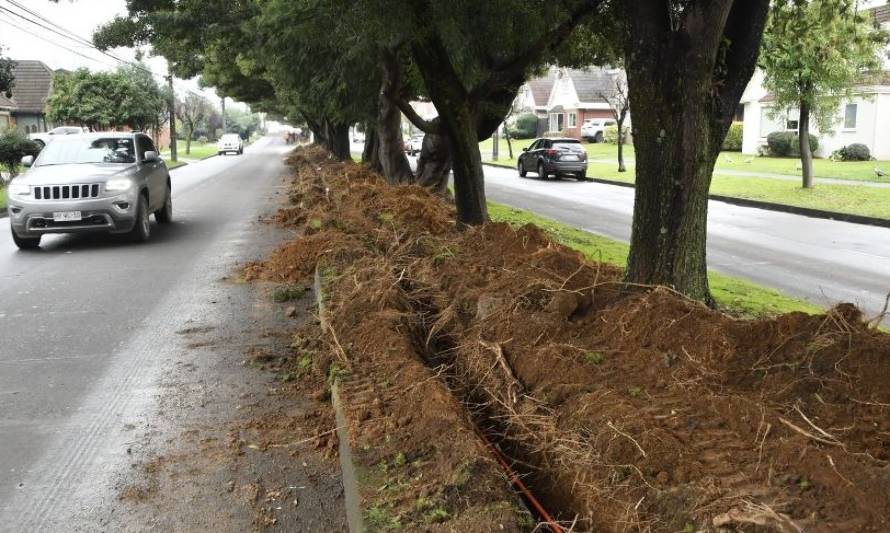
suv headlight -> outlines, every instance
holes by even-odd
[[[130,189],[132,185],[132,180],[128,178],[116,178],[107,181],[105,185],[105,190],[108,192],[123,192]]]
[[[29,196],[31,193],[31,187],[24,183],[19,183],[14,181],[10,183],[8,188],[10,195],[15,196]]]

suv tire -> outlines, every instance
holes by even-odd
[[[169,183],[166,188],[166,199],[163,207],[157,211],[154,212],[155,220],[160,224],[171,224],[173,218],[172,192]]]
[[[38,236],[34,238],[26,238],[20,237],[11,229],[12,238],[16,246],[21,250],[33,250],[39,248],[41,237],[42,236]]]
[[[597,132],[594,138],[594,142],[597,143],[603,143],[604,139],[603,132]]]
[[[527,172],[521,159],[518,163],[518,173],[520,177],[526,177],[527,173]]]
[[[129,240],[135,243],[139,243],[147,241],[150,236],[150,223],[147,199],[144,194],[140,196],[136,209],[136,220],[133,229],[128,233]]]
[[[544,169],[544,165],[542,161],[538,163],[537,172],[540,179],[547,179],[547,174]]]

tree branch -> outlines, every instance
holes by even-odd
[[[430,134],[442,134],[441,127],[439,121],[433,122],[422,118],[410,104],[409,102],[403,99],[399,99],[396,103],[398,107],[408,120],[416,127],[425,133]]]
[[[723,70],[727,76],[722,82],[722,88],[715,102],[715,107],[723,121],[731,120],[737,105],[755,70],[761,42],[769,11],[769,0],[736,0],[733,4],[724,29],[723,37],[729,44]]]

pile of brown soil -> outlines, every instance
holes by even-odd
[[[858,310],[846,303],[819,317],[796,313],[762,320],[740,320],[705,307],[664,288],[630,288],[621,283],[620,269],[591,262],[530,226],[514,229],[501,223],[457,232],[448,206],[419,187],[391,187],[359,165],[333,162],[320,150],[300,150],[291,158],[297,173],[290,199],[298,209],[281,215],[280,221],[305,232],[266,263],[252,266],[255,275],[292,280],[311,271],[319,259],[330,283],[329,340],[341,369],[349,369],[343,392],[355,407],[350,414],[350,432],[387,478],[377,496],[365,494],[371,506],[383,505],[396,519],[428,528],[487,530],[493,507],[506,511],[497,519],[509,530],[522,530],[521,515],[511,508],[505,481],[472,433],[471,419],[514,459],[538,497],[574,531],[757,531],[887,531],[890,527],[890,337],[867,326]]]

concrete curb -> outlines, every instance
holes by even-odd
[[[337,428],[339,458],[341,469],[341,478],[344,490],[344,503],[349,531],[351,533],[364,533],[365,529],[358,485],[358,479],[349,440],[348,425],[339,391],[339,379],[334,379],[332,386],[332,404],[335,411],[335,417]],[[328,322],[327,322],[320,270],[316,264],[314,276],[314,289],[318,310],[318,314],[322,329],[326,329]]]
[[[890,228],[890,219],[880,218],[808,208],[740,198],[714,194],[709,194],[709,199],[744,207],[748,207],[793,214],[815,218],[840,221],[865,225]],[[635,184],[619,181],[588,177],[589,180],[598,183],[629,188],[635,188]],[[483,165],[499,168],[511,169],[514,167],[490,163],[483,163]]]

